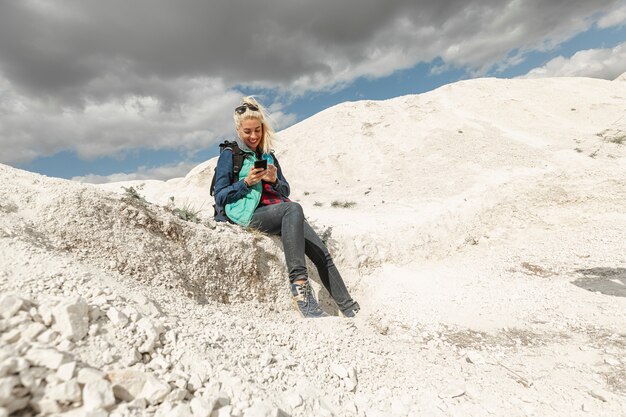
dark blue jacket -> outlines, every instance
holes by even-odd
[[[238,178],[234,178],[233,165],[233,153],[230,149],[226,149],[220,154],[217,165],[214,196],[216,205],[216,215],[215,219],[218,221],[228,221],[224,208],[227,204],[232,203],[246,196],[250,191],[243,180],[247,175],[248,169],[244,170],[243,166]],[[271,186],[277,193],[287,198],[290,193],[290,188],[288,183],[284,177],[282,170],[275,155],[264,154],[262,159],[274,159],[274,164],[277,168],[277,182]],[[253,162],[256,158],[254,152],[248,150],[240,145],[240,148],[246,152],[246,159],[251,159]],[[249,165],[244,163],[244,166]]]

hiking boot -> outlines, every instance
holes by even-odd
[[[303,284],[295,283],[291,284],[291,290],[293,297],[292,303],[304,318],[313,318],[328,317],[328,314],[321,309],[313,293],[313,290],[307,281]]]
[[[354,318],[359,311],[360,311],[360,307],[358,303],[356,301],[352,306],[347,309],[342,311],[342,314],[347,318]]]

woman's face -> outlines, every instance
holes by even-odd
[[[242,121],[241,125],[238,130],[238,134],[240,138],[251,150],[255,150],[260,143],[262,139],[263,135],[263,127],[261,122],[257,119],[246,119]]]

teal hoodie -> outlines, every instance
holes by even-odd
[[[242,226],[249,226],[252,216],[260,201],[262,193],[262,181],[250,187],[244,197],[225,205],[225,210],[228,217],[234,222]],[[246,154],[239,176],[238,180],[242,180],[246,178],[256,159],[256,154],[238,139],[239,146]],[[269,164],[275,165],[274,160],[271,154],[263,154],[262,158],[267,160]]]

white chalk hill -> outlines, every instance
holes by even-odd
[[[340,249],[336,255],[344,265],[363,271],[387,263],[405,263],[416,259],[447,256],[487,234],[492,239],[505,239],[522,225],[533,221],[535,206],[557,204],[569,198],[597,198],[598,186],[583,187],[595,176],[623,172],[624,147],[618,143],[626,131],[626,86],[619,82],[581,78],[555,78],[532,80],[480,79],[455,83],[421,95],[411,95],[383,101],[348,102],[330,108],[281,132],[276,151],[292,189],[292,198],[304,205],[307,217],[323,230],[330,227]],[[185,178],[166,181],[142,181],[106,184],[103,188],[120,190],[121,185],[143,185],[143,191],[149,200],[165,205],[172,195],[179,205],[203,210],[204,215],[210,216],[213,204],[208,191],[216,159],[198,165]]]
[[[0,415],[133,416],[342,416],[623,415],[626,402],[626,258],[626,85],[622,76],[614,81],[579,78],[518,80],[480,79],[455,83],[421,95],[336,105],[279,133],[277,152],[292,189],[313,225],[327,238],[335,259],[362,310],[355,320],[339,319],[300,320],[289,304],[286,270],[279,239],[211,220],[212,204],[208,191],[216,159],[200,164],[185,177],[168,181],[139,181],[96,186],[45,177],[0,164]],[[184,222],[173,213],[173,205],[201,211],[202,223]],[[319,296],[328,312],[337,314],[323,291]],[[121,187],[135,187],[147,201],[123,191]]]

